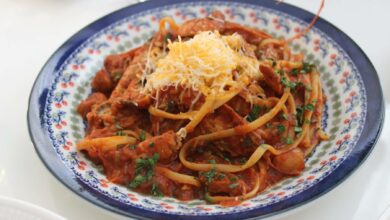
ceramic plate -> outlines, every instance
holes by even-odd
[[[27,220],[64,220],[66,219],[52,212],[35,205],[22,201],[6,197],[0,196],[0,220],[13,220],[17,219],[22,220],[20,219]]]
[[[102,67],[104,58],[107,54],[120,53],[143,44],[158,29],[158,20],[165,16],[171,16],[179,23],[198,17],[203,17],[215,9],[223,11],[228,20],[263,29],[276,37],[289,37],[302,30],[312,19],[314,15],[301,9],[285,4],[277,4],[271,0],[252,1],[246,0],[202,1],[167,0],[165,1],[151,1],[131,6],[112,13],[87,26],[68,40],[55,52],[42,69],[33,87],[29,102],[28,119],[30,134],[38,154],[51,172],[64,184],[75,193],[97,205],[123,215],[140,217],[169,219],[176,217],[187,219],[214,219],[216,215],[221,219],[231,219],[269,216],[298,206],[316,198],[333,188],[350,175],[365,159],[375,144],[381,129],[383,118],[383,98],[379,81],[375,69],[361,49],[339,29],[322,19],[318,20],[313,29],[303,37],[291,44],[293,51],[305,53],[306,60],[317,65],[320,71],[324,92],[328,98],[324,110],[322,122],[326,132],[330,135],[331,139],[320,144],[306,162],[306,168],[302,175],[286,179],[257,196],[236,207],[224,207],[206,204],[202,201],[181,202],[172,198],[157,198],[140,195],[124,187],[108,182],[103,174],[84,155],[77,152],[75,143],[84,136],[85,124],[75,110],[80,101],[86,98],[91,91],[90,82],[96,71]]]

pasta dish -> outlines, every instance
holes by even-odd
[[[229,206],[238,204],[244,200],[255,196],[282,179],[301,174],[305,167],[305,159],[320,141],[328,139],[321,126],[322,111],[326,98],[322,91],[318,70],[315,65],[305,62],[304,54],[292,52],[288,44],[298,36],[288,39],[277,39],[259,29],[246,27],[226,20],[221,12],[215,11],[208,17],[190,20],[180,25],[176,24],[173,19],[168,17],[161,19],[159,29],[150,40],[141,46],[124,53],[106,56],[103,67],[92,79],[92,94],[78,106],[77,111],[87,122],[86,137],[77,143],[77,149],[85,153],[92,162],[101,166],[108,180],[125,186],[140,193],[156,196],[166,196],[184,200],[202,199],[208,202]]]

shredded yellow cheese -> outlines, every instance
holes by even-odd
[[[250,80],[259,80],[262,76],[259,70],[259,60],[246,56],[243,52],[242,46],[245,40],[239,35],[235,34],[228,36],[222,36],[217,32],[200,32],[191,39],[183,42],[179,36],[179,41],[173,42],[169,42],[168,46],[169,52],[164,58],[158,60],[155,71],[146,76],[147,81],[144,89],[148,92],[159,90],[171,86],[189,88],[199,91],[207,96],[214,95],[227,90],[232,87],[243,86],[248,84]]]

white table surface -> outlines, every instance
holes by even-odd
[[[54,178],[39,159],[29,138],[26,118],[28,98],[33,83],[40,69],[52,53],[69,37],[83,27],[101,16],[134,2],[129,0],[0,0],[0,163],[0,195],[12,197],[30,202],[55,212],[69,219],[114,219],[118,217],[93,205],[74,194]],[[305,206],[276,217],[276,219],[304,220],[315,219],[326,219],[343,220],[347,219],[362,220],[377,219],[390,204],[390,134],[390,30],[388,22],[390,21],[390,1],[386,0],[328,0],[321,16],[337,26],[355,40],[366,53],[373,63],[380,77],[386,101],[386,111],[387,117],[381,138],[366,162],[351,176],[335,189]],[[319,0],[289,0],[285,1],[294,4],[313,12],[317,10]]]

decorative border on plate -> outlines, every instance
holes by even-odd
[[[71,56],[67,59],[56,74],[57,76],[51,89],[48,94],[45,114],[45,118],[53,145],[57,153],[63,161],[71,160],[70,164],[67,164],[78,177],[86,182],[92,181],[84,178],[76,171],[75,164],[79,168],[86,165],[80,162],[84,162],[77,159],[77,155],[71,154],[71,158],[66,158],[60,148],[67,144],[67,139],[69,132],[64,131],[59,133],[55,133],[56,129],[61,125],[66,126],[67,122],[61,119],[67,113],[59,111],[57,113],[55,118],[52,113],[53,109],[51,105],[55,102],[55,104],[60,104],[65,105],[68,94],[64,93],[57,94],[55,92],[57,88],[56,84],[62,85],[60,81],[68,86],[72,86],[72,77],[74,79],[78,77],[77,73],[65,75],[63,71],[64,71],[67,65],[72,64],[74,68],[78,68],[82,69],[85,62],[89,60],[75,56],[79,53],[90,43],[102,35],[107,31],[114,30],[114,27],[130,22],[132,18],[149,14],[155,13],[159,11],[174,7],[180,8],[183,4],[177,4],[146,11],[128,17],[111,25],[100,32],[94,35],[73,52]],[[350,102],[348,102],[352,106],[356,99],[361,103],[362,109],[361,114],[353,116],[352,113],[348,122],[349,126],[346,126],[341,133],[347,134],[350,130],[353,123],[358,123],[357,133],[353,137],[345,138],[346,136],[341,140],[337,141],[340,147],[340,151],[347,149],[341,147],[350,146],[354,146],[359,138],[363,127],[366,116],[366,92],[361,78],[357,69],[349,57],[335,42],[320,31],[314,28],[312,31],[320,35],[322,39],[326,39],[326,42],[330,42],[332,46],[336,48],[338,54],[342,54],[342,57],[337,56],[333,58],[334,61],[332,65],[337,69],[341,67],[341,62],[347,60],[348,65],[352,66],[352,70],[350,74],[345,74],[343,75],[345,79],[343,82],[339,81],[340,84],[343,84],[346,91],[350,91],[349,81],[357,80],[359,91],[355,95],[351,95]],[[324,173],[321,178],[315,179],[310,176],[303,180],[299,178],[295,187],[291,188],[286,187],[282,190],[288,190],[295,189],[295,193],[288,196],[284,193],[270,194],[269,198],[267,198],[270,203],[265,203],[261,206],[256,206],[251,209],[257,208],[272,204],[285,199],[292,197],[309,188],[324,178],[340,165],[353,149],[353,147],[349,147],[338,160],[332,156],[327,160],[320,161],[324,167],[311,174],[316,174],[318,171]],[[232,16],[236,16],[245,18],[245,15],[242,15],[234,9],[241,8],[238,6],[243,6],[260,11],[262,10],[274,13],[280,17],[285,19],[285,21],[274,22],[287,32],[291,31],[285,22],[291,20],[300,24],[301,25],[305,25],[306,23],[289,15],[267,8],[245,4],[237,3],[225,3],[224,7],[229,5],[232,8],[231,12]],[[338,87],[334,85],[336,82],[329,79],[331,75],[329,73],[321,76],[327,80],[327,85],[330,89],[335,88],[335,94]],[[123,202],[124,195],[113,196],[105,191],[91,185],[98,191],[122,202]],[[148,209],[154,211],[161,211],[161,206],[165,210],[170,210],[163,205],[154,203],[147,200],[143,201],[157,207],[156,209]],[[332,107],[341,107],[342,104],[337,96],[332,96],[332,100],[334,103]],[[322,42],[318,42],[318,47],[325,58],[327,56],[325,46],[327,45],[322,45]],[[94,53],[105,47],[104,44],[94,44],[92,52]],[[205,7],[216,4],[216,2],[210,2],[210,5],[206,2],[201,2],[199,3],[195,3],[191,6],[196,6],[201,5]],[[209,214],[211,210],[202,210],[200,211],[195,209],[194,214]],[[111,36],[115,39],[124,34],[113,31]],[[228,213],[230,213],[251,210],[250,207],[246,209],[235,209]],[[211,214],[228,214],[225,212],[214,212]],[[135,28],[143,26],[142,22],[135,25]],[[336,117],[331,123],[335,126],[334,123],[340,117]],[[335,138],[338,131],[334,130],[333,134]],[[316,163],[312,161],[309,161],[309,165],[313,165]],[[327,151],[323,151],[319,153],[324,153],[324,157]],[[192,214],[192,212],[185,212],[184,214]],[[183,10],[182,15],[188,13]],[[221,6],[224,2],[218,2]],[[346,112],[351,111],[347,107]],[[136,206],[140,208],[145,208],[142,206]],[[310,42],[310,40],[305,39],[303,40]],[[189,211],[185,206],[184,210]],[[186,8],[190,4],[185,4]],[[261,21],[261,16],[257,16]],[[325,109],[329,109],[328,104]],[[338,116],[343,114],[341,111]],[[252,200],[255,202],[259,202],[254,199]],[[347,98],[343,101],[347,102]],[[327,123],[325,119],[323,123]],[[333,133],[331,129],[329,133]],[[325,173],[323,169],[327,169]],[[95,181],[91,183],[97,183],[95,179]],[[102,184],[100,180],[98,184]],[[117,189],[112,192],[118,191]],[[345,123],[347,119],[343,121]],[[263,202],[266,200],[260,200]],[[225,207],[223,210],[226,211]],[[174,214],[182,214],[178,213]]]

